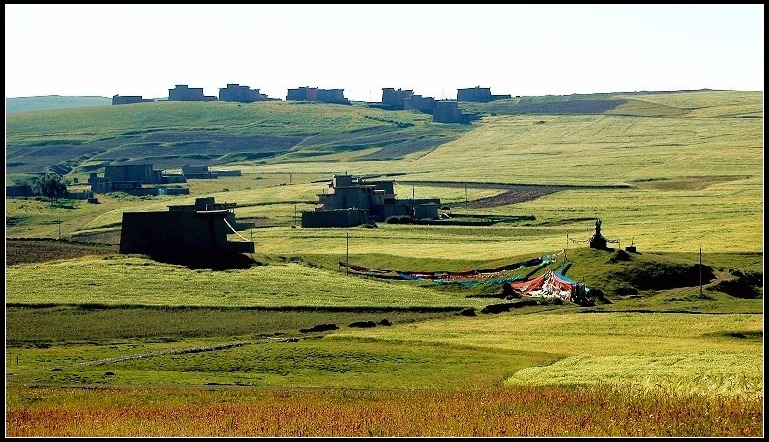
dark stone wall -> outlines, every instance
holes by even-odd
[[[417,110],[425,113],[432,114],[434,110],[435,103],[435,99],[432,97],[423,97],[420,95],[414,95],[404,100],[404,110]]]
[[[441,123],[458,123],[465,122],[461,111],[458,107],[458,102],[454,100],[448,100],[444,101],[436,101],[433,116],[433,121]]]
[[[232,232],[224,221],[228,211],[209,212],[202,214],[194,211],[179,210],[164,212],[124,212],[121,230],[121,239],[119,251],[124,254],[144,254],[152,256],[184,254],[188,253],[227,252],[242,248],[240,244],[235,246],[227,240],[227,235]],[[253,243],[244,243],[250,245],[253,252]]]
[[[340,104],[350,104],[349,100],[344,97],[344,89],[317,89],[317,100],[321,102]]]
[[[190,88],[186,85],[176,85],[174,89],[169,89],[169,94],[168,101],[211,101],[216,99],[216,97],[209,97],[204,95],[203,88]]]
[[[248,103],[258,101],[262,98],[259,89],[251,89],[247,86],[243,86],[236,84],[228,84],[226,88],[220,88],[219,97],[219,101],[226,101]]]
[[[382,104],[388,108],[404,110],[404,100],[413,96],[413,90],[406,90],[390,88],[382,88]]]
[[[368,218],[368,214],[366,210],[362,209],[348,209],[344,210],[337,210],[302,212],[301,228],[340,227],[354,227],[366,223]]]
[[[114,95],[112,98],[112,105],[129,104],[146,102],[153,101],[148,99],[146,100],[141,96],[126,96]]]
[[[457,101],[476,102],[487,102],[492,100],[491,95],[490,88],[484,88],[477,87],[473,88],[458,89],[457,96]]]
[[[288,89],[287,97],[286,100],[293,101],[317,101],[318,97],[318,88],[304,87],[293,89]]]
[[[162,171],[154,171],[151,164],[141,164],[139,165],[123,165],[105,166],[104,181],[123,182],[132,181],[149,184],[163,184]]]

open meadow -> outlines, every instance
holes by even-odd
[[[192,160],[241,171],[241,175],[188,181],[189,195],[136,197],[124,193],[98,194],[98,205],[81,200],[6,197],[6,436],[534,436],[755,437],[763,435],[763,92],[700,91],[521,98],[466,106],[481,117],[469,125],[437,124],[421,113],[313,103],[153,103],[17,113],[7,116],[7,185],[48,170],[59,171],[75,189],[87,189],[88,175],[104,165],[142,159],[174,172]],[[249,266],[223,269],[189,266],[118,253],[123,212],[166,211],[169,205],[191,204],[203,195],[235,204],[235,218],[256,226],[230,235],[229,241],[254,241]],[[302,228],[301,212],[313,210],[335,173],[394,181],[397,198],[441,198],[442,214],[457,219],[491,219],[488,225],[379,224],[349,228]],[[585,305],[519,296],[498,282],[440,284],[430,280],[384,279],[349,271],[342,263],[389,271],[454,272],[529,263],[502,273],[511,280],[531,279],[551,269],[587,286],[593,302]],[[588,247],[599,218],[610,250]]]

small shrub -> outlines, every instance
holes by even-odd
[[[337,325],[332,323],[333,324],[322,324],[316,325],[311,328],[307,329],[307,328],[300,329],[300,332],[304,333],[311,332],[320,332],[332,330],[335,330],[339,328]]]
[[[625,251],[620,249],[613,254],[609,261],[611,263],[616,263],[622,261],[630,261],[631,259],[630,255]]]

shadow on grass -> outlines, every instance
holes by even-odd
[[[151,255],[150,258],[159,262],[170,264],[185,266],[191,269],[200,269],[221,270],[244,269],[265,264],[257,261],[251,256],[247,254],[234,252],[215,252],[213,253],[179,254],[165,254]]]

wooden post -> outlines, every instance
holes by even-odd
[[[700,296],[702,296],[702,248],[700,245],[699,254],[699,280],[700,292]]]
[[[346,275],[349,275],[349,232],[346,232]]]

